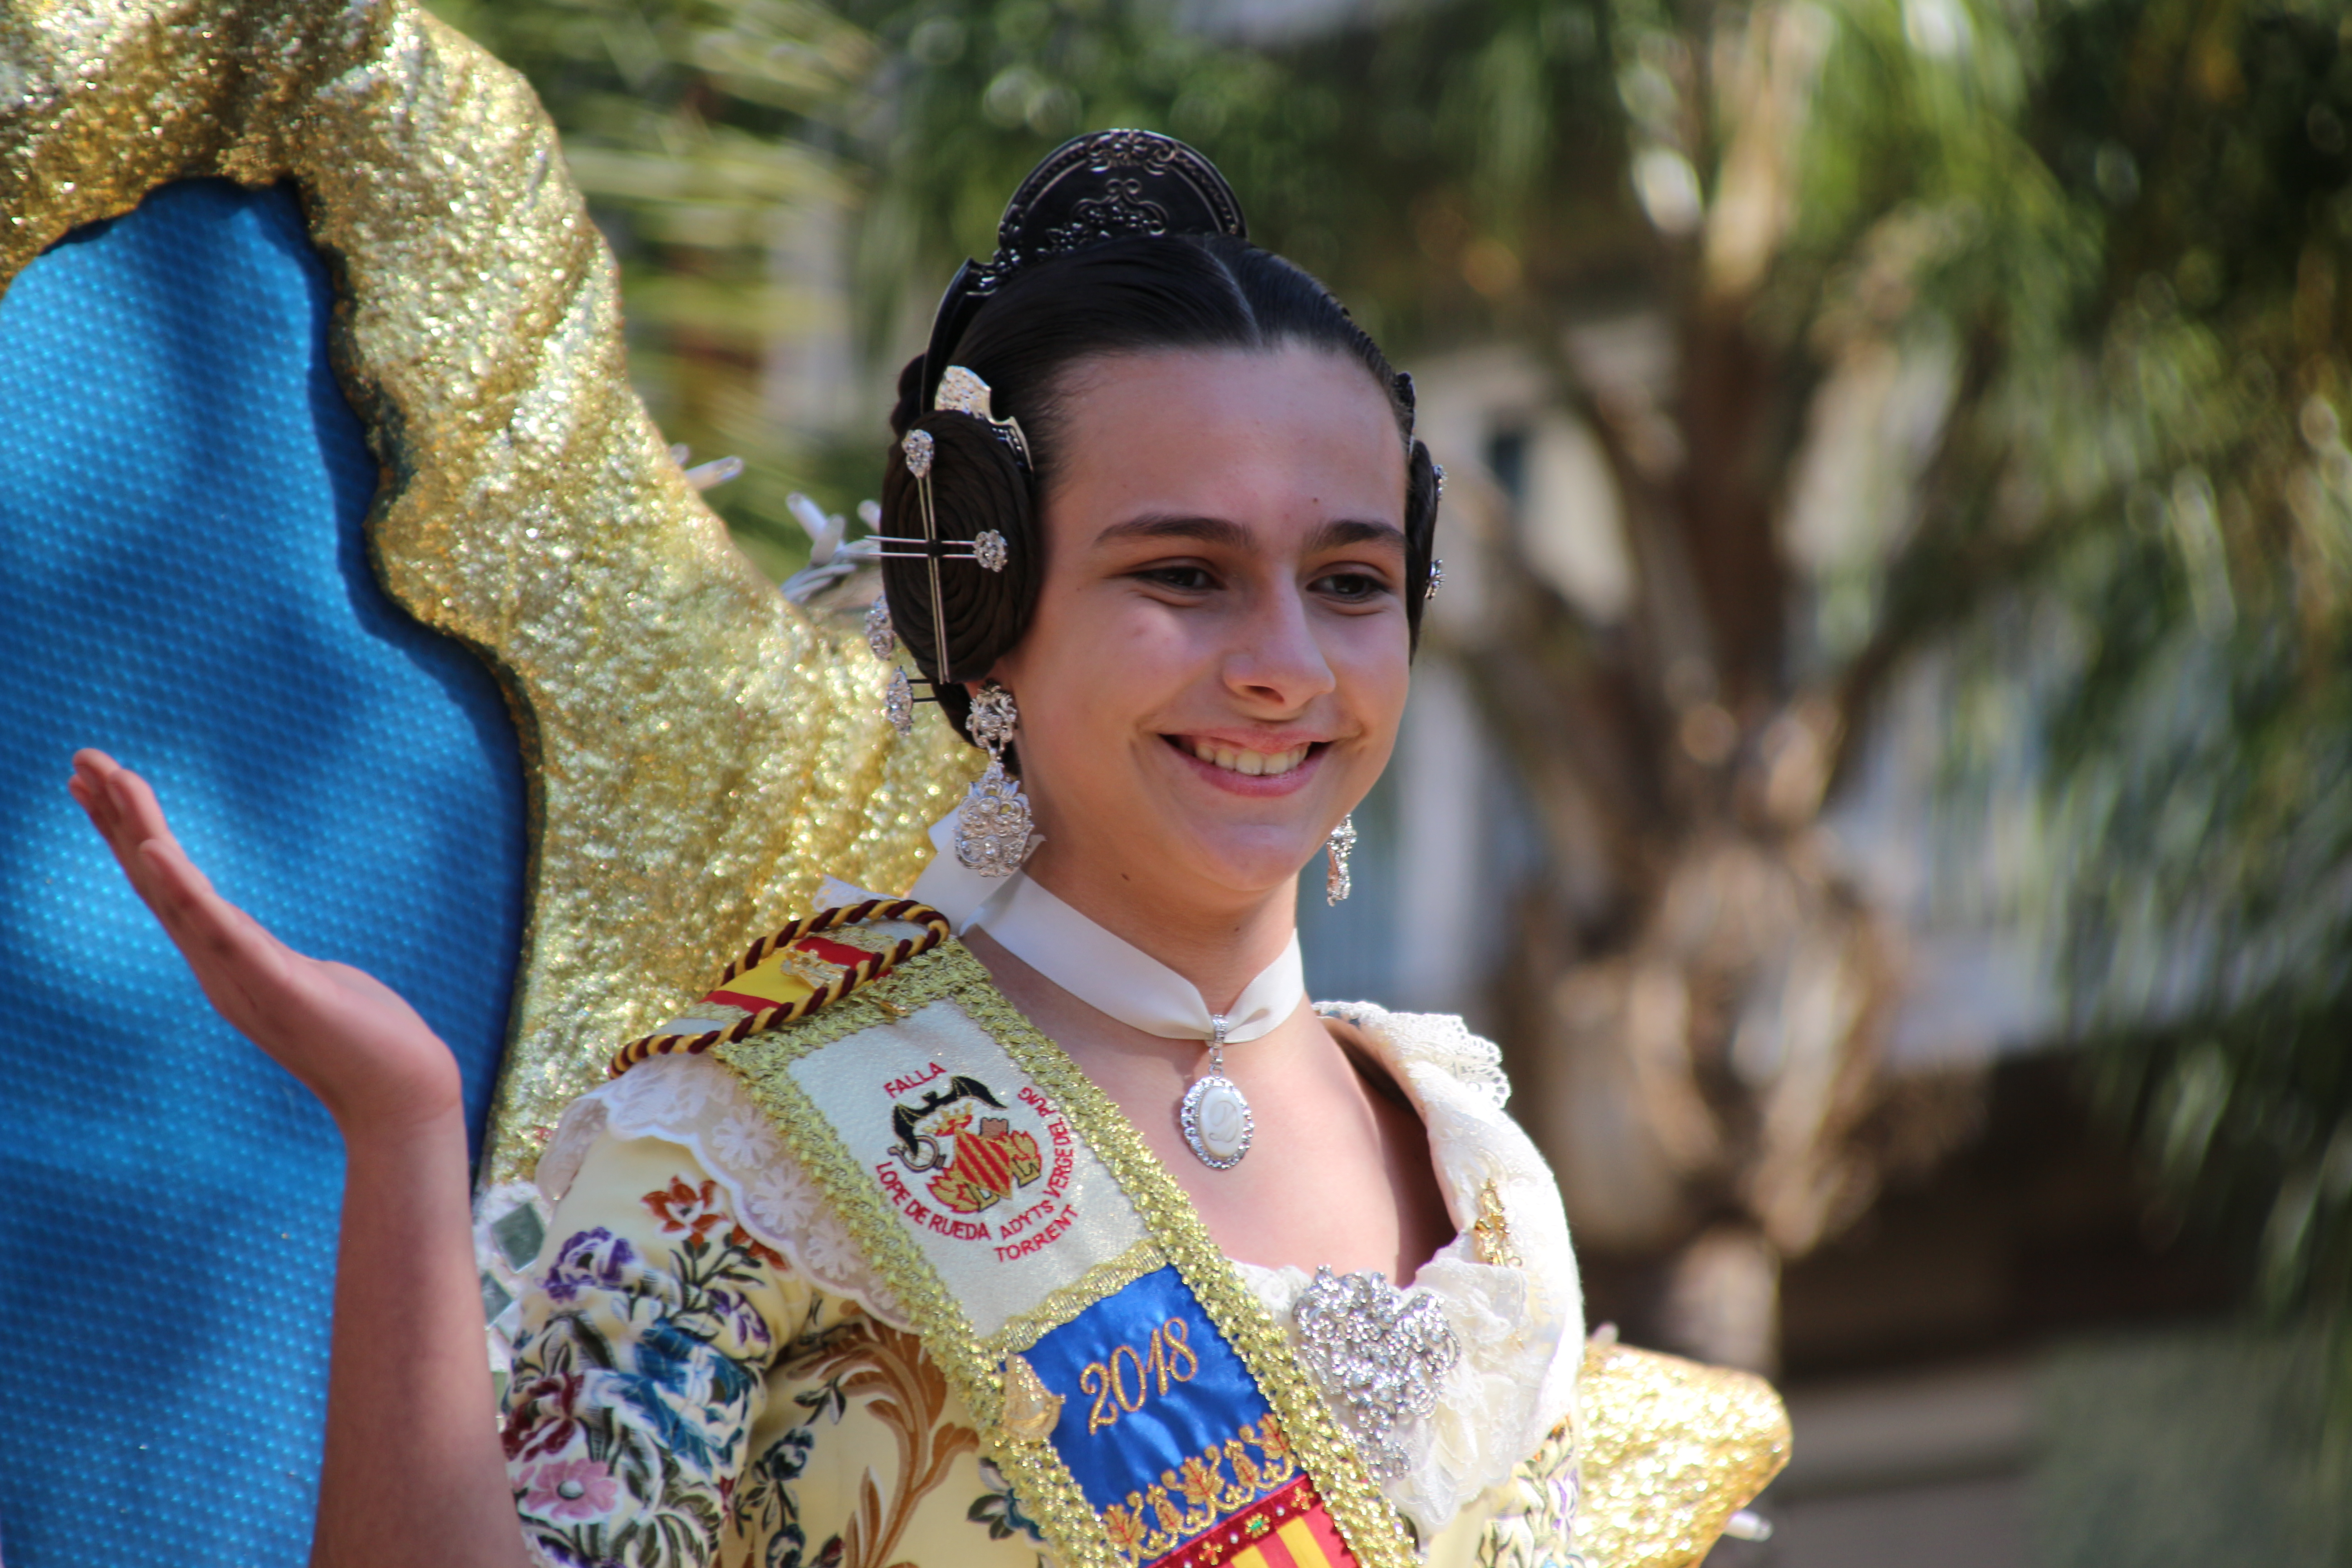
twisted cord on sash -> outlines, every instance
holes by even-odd
[[[938,947],[951,932],[949,919],[939,911],[911,899],[875,900],[825,910],[791,922],[773,934],[755,940],[722,973],[717,984],[724,985],[777,952],[811,935],[874,921],[915,922],[924,927],[921,935],[900,939],[886,952],[868,953],[807,996],[752,1012],[727,1027],[698,1035],[652,1034],[629,1042],[614,1055],[608,1071],[614,1077],[656,1055],[703,1053],[722,1042],[740,1041],[770,1028],[795,1022],[884,977],[906,963]]]

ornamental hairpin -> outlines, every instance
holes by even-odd
[[[913,704],[919,700],[938,700],[938,685],[950,679],[940,561],[968,560],[992,573],[1002,573],[1009,563],[1009,548],[1001,532],[986,529],[967,542],[940,539],[931,479],[937,458],[937,441],[930,432],[919,427],[908,431],[900,443],[903,462],[915,482],[923,532],[920,550],[888,549],[887,542],[917,542],[896,535],[886,536],[885,547],[873,552],[877,558],[922,559],[927,566],[937,680],[921,682],[932,690],[918,698],[913,689],[917,682],[903,668],[896,668],[886,692],[885,713],[900,736],[911,734]],[[898,643],[885,594],[868,608],[865,628],[867,644],[877,658],[888,660]],[[981,384],[981,406],[986,407],[986,384]]]
[[[942,375],[934,402],[936,410],[961,413],[985,423],[997,437],[1013,449],[1024,470],[1032,468],[1030,449],[1017,418],[994,416],[991,406],[992,389],[978,374],[962,365],[950,365]]]
[[[876,558],[922,559],[935,563],[940,560],[970,560],[992,573],[1003,571],[1010,559],[1009,546],[1003,534],[994,530],[981,531],[971,542],[940,539],[930,480],[937,457],[937,443],[931,433],[919,427],[908,432],[900,444],[906,466],[915,479],[925,532],[919,550],[893,550],[886,547],[891,542],[916,543],[895,535],[884,536],[885,547],[872,552]],[[1008,420],[997,423],[1013,426],[1014,441],[1019,439],[1018,426]],[[986,386],[981,384],[981,405],[986,406]]]

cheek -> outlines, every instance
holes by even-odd
[[[1029,759],[1055,792],[1088,792],[1121,775],[1118,754],[1140,719],[1162,709],[1183,659],[1169,628],[1153,626],[1141,617],[1067,613],[1034,623],[1031,636],[999,667],[1001,678],[1014,688],[1024,711],[1024,729],[1031,742]]]
[[[1410,687],[1410,661],[1402,630],[1402,617],[1393,627],[1385,616],[1375,622],[1358,623],[1332,647],[1329,656],[1341,698],[1369,739],[1376,742],[1383,755],[1399,730]]]
[[[1080,612],[1056,623],[1050,653],[1044,639],[1037,641],[1038,657],[1030,666],[1031,679],[1051,692],[1058,708],[1106,733],[1162,709],[1214,666],[1213,649],[1198,642],[1194,635],[1210,629],[1203,624],[1191,624],[1147,602],[1108,595],[1103,604],[1076,606]]]

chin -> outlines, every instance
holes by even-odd
[[[1169,851],[1172,864],[1187,867],[1199,878],[1237,894],[1257,897],[1294,883],[1303,868],[1321,848],[1322,837],[1295,826],[1215,825],[1204,831],[1179,832]]]

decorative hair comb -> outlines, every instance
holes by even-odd
[[[1009,563],[1009,546],[1002,534],[993,530],[982,531],[969,542],[940,538],[930,479],[936,456],[936,438],[925,429],[910,429],[900,444],[903,459],[916,483],[923,529],[920,549],[895,550],[887,547],[898,536],[885,536],[885,546],[874,553],[884,558],[919,559],[927,562],[937,682],[922,682],[932,689],[919,699],[913,693],[914,679],[902,668],[895,668],[886,696],[885,712],[901,737],[911,733],[913,702],[937,700],[937,685],[950,680],[940,563],[943,560],[968,560],[992,573],[1002,572]],[[890,659],[898,642],[885,594],[869,607],[865,626],[868,646],[878,658]],[[977,390],[978,418],[1012,426],[1012,440],[1021,442],[1018,425],[988,418],[988,388],[975,374],[959,371]]]
[[[994,417],[991,405],[992,388],[973,372],[961,365],[949,365],[940,379],[933,405],[938,410],[961,413],[987,424],[993,433],[1013,450],[1023,468],[1034,471],[1029,447],[1017,419]]]
[[[969,258],[958,271],[938,307],[925,357],[920,406],[946,406],[936,401],[958,343],[981,307],[1009,278],[1031,262],[1136,236],[1222,235],[1246,239],[1247,227],[1234,191],[1207,158],[1178,140],[1152,132],[1108,129],[1074,138],[1045,157],[1015,191],[1000,221],[997,252],[988,264]]]

